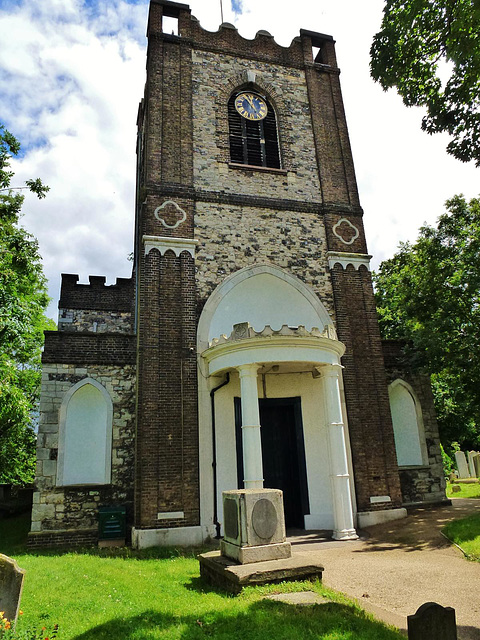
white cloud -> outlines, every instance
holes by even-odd
[[[94,1],[70,0],[43,0],[37,3],[22,1],[0,4],[0,108],[2,120],[21,141],[27,154],[15,163],[18,182],[38,175],[52,188],[45,201],[30,195],[26,197],[24,223],[29,231],[38,237],[52,296],[58,298],[60,272],[79,273],[82,282],[90,275],[107,275],[107,282],[130,275],[131,265],[126,259],[132,248],[134,210],[136,117],[145,79],[147,0],[130,3],[125,0]],[[433,223],[443,210],[443,201],[461,191],[468,197],[478,195],[478,169],[462,164],[445,154],[446,139],[428,136],[420,131],[421,112],[405,108],[394,91],[386,94],[369,78],[369,49],[372,37],[380,24],[383,0],[296,0],[295,5],[285,0],[242,0],[243,14],[235,15],[228,0],[223,0],[224,20],[236,24],[242,36],[252,39],[260,28],[268,30],[279,44],[288,47],[301,28],[332,34],[335,38],[343,92],[370,252],[375,255],[375,263],[392,255],[400,240],[415,239],[418,228],[424,221]],[[220,0],[190,0],[190,7],[205,29],[217,31],[220,21]]]

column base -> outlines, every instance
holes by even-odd
[[[355,529],[346,529],[344,530],[334,531],[332,535],[332,539],[341,541],[348,540],[357,540],[359,537],[356,532]]]

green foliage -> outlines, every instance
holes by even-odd
[[[371,50],[371,75],[386,90],[395,86],[406,105],[426,107],[426,113],[422,121],[422,129],[428,133],[447,132],[452,138],[447,147],[448,152],[461,161],[474,160],[480,167],[480,38],[480,4],[476,1],[466,0],[386,0],[381,30],[374,38]]]
[[[442,531],[448,538],[460,547],[468,559],[480,562],[480,514],[476,513],[463,519],[455,520],[444,527]]]
[[[448,478],[449,476],[453,471],[455,467],[452,458],[445,452],[444,448],[441,443],[440,445],[441,453],[444,472],[444,475]]]
[[[11,156],[19,153],[20,145],[16,139],[0,124],[0,332],[0,482],[23,484],[33,481],[35,458],[34,416],[37,402],[40,373],[40,360],[44,329],[53,328],[53,323],[45,317],[44,313],[49,301],[46,280],[44,276],[36,239],[18,224],[24,197],[10,188],[10,182],[13,176],[10,166]],[[41,199],[48,189],[37,179],[27,182],[27,186]]]
[[[383,262],[374,278],[381,331],[385,338],[405,340],[412,347],[408,351],[412,365],[423,366],[432,376],[432,384],[442,440],[449,454],[454,452],[448,445],[457,440],[463,448],[480,448],[480,343],[478,331],[480,324],[480,199],[472,199],[469,203],[461,196],[456,196],[446,203],[447,212],[439,218],[437,227],[423,226],[416,244],[403,243],[392,259]]]

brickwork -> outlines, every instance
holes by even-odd
[[[194,266],[191,256],[185,252],[178,258],[168,251],[162,258],[155,249],[146,257],[143,269],[145,274],[141,281],[140,295],[142,300],[139,328],[138,365],[139,369],[137,430],[136,517],[136,528],[158,528],[168,526],[199,525],[198,437],[195,338],[196,334],[195,311]],[[163,512],[184,512],[184,518],[175,521],[159,520],[158,514]]]
[[[194,261],[186,251],[177,257],[169,250],[162,256],[156,248],[145,255],[143,236],[193,238],[193,172],[191,43],[183,38],[161,34],[162,11],[176,15],[176,5],[153,2],[150,9],[146,91],[139,119],[139,133],[143,150],[139,172],[141,182],[139,196],[143,203],[138,220],[136,246],[136,263],[139,275],[138,346],[137,461],[135,487],[135,526],[140,529],[199,525],[198,430],[197,418],[195,280]],[[175,228],[171,200],[175,202],[176,212],[183,212],[184,220]],[[160,513],[180,512],[184,517],[172,520],[159,518]]]
[[[83,333],[77,332],[69,333],[57,331],[45,331],[45,345],[42,360],[43,364],[50,363],[95,364],[115,365],[130,364],[136,363],[136,340],[134,335],[127,335],[119,333]]]
[[[337,330],[340,341],[346,345],[346,352],[342,359],[346,401],[358,507],[359,511],[371,511],[386,506],[370,503],[370,496],[391,496],[391,507],[399,507],[402,503],[392,424],[390,414],[386,377],[383,362],[383,356],[370,273],[362,265],[357,271],[350,265],[344,270],[338,263],[332,271],[332,277],[337,319]]]
[[[390,384],[396,380],[403,380],[411,386],[415,393],[421,409],[428,460],[423,467],[400,467],[400,479],[403,498],[405,504],[416,504],[423,502],[438,503],[446,500],[445,489],[446,488],[438,428],[429,376],[419,371],[412,370],[403,355],[403,344],[396,341],[383,341],[383,349],[388,383]]]
[[[73,274],[62,274],[61,290],[59,304],[59,308],[83,310],[94,310],[124,312],[132,312],[133,308],[133,279],[117,278],[115,285],[105,285],[106,279],[104,276],[89,276],[89,284],[78,284],[79,275]]]
[[[39,431],[37,439],[37,458],[36,491],[33,498],[32,520],[33,544],[39,545],[42,541],[56,543],[58,530],[76,530],[83,539],[81,531],[97,528],[98,507],[124,504],[127,508],[127,519],[131,524],[133,515],[133,482],[135,430],[134,426],[135,404],[135,370],[131,364],[118,367],[97,365],[77,366],[70,364],[43,364]],[[57,486],[57,460],[58,456],[60,409],[66,393],[76,384],[87,377],[103,385],[113,402],[112,431],[112,475],[110,485],[82,486]],[[37,534],[48,531],[47,539]],[[66,532],[59,537],[67,537]]]
[[[39,532],[30,532],[28,539],[28,546],[30,549],[41,548],[59,548],[64,547],[69,548],[81,548],[94,546],[98,541],[98,527],[92,530],[70,530]]]

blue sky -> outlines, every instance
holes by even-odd
[[[235,14],[241,14],[242,12],[242,0],[231,0],[231,4],[232,10]]]
[[[147,0],[0,0],[0,119],[22,141],[23,155],[15,164],[18,182],[39,175],[51,188],[47,198],[40,201],[28,195],[25,202],[23,224],[38,238],[53,301],[50,312],[55,319],[61,272],[78,273],[82,282],[88,282],[88,275],[106,275],[108,284],[130,275],[131,265],[126,258],[132,249],[135,182],[136,115],[145,80]],[[223,0],[224,21],[234,23],[245,38],[253,38],[260,28],[269,31],[282,46],[288,46],[301,28],[332,34],[335,38],[345,105],[370,252],[374,255],[373,266],[392,255],[400,241],[414,240],[423,221],[433,223],[442,212],[444,200],[459,192],[469,197],[479,195],[479,171],[472,166],[462,164],[445,154],[446,138],[428,136],[420,131],[421,110],[405,108],[395,92],[384,93],[369,77],[368,54],[372,38],[380,24],[383,0],[296,0],[294,7],[286,0]],[[191,11],[208,31],[216,31],[220,23],[220,0],[190,0]]]

